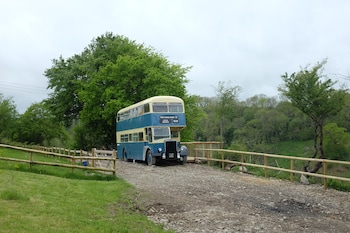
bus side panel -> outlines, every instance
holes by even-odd
[[[117,122],[117,132],[121,132],[121,131],[139,128],[142,128],[152,126],[170,126],[185,127],[186,125],[186,120],[185,115],[186,114],[182,113],[171,114],[167,113],[162,114],[158,113],[155,113],[151,114],[147,114],[132,119],[126,120],[122,122]]]
[[[144,114],[146,115],[136,117],[131,119],[126,120],[122,122],[117,122],[117,131],[121,131],[145,127],[150,125],[151,119],[151,115],[153,114]]]
[[[154,156],[158,156],[162,155],[158,152],[158,150],[160,147],[163,152],[164,150],[164,143],[149,143],[148,145],[150,148],[152,152],[152,155]]]
[[[123,152],[126,151],[127,157],[127,159],[136,160],[143,160],[144,158],[143,153],[142,155],[143,149],[146,144],[145,142],[126,142],[124,143],[118,143],[117,148],[117,152],[118,158],[123,158]]]

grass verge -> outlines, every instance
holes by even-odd
[[[142,232],[166,232],[163,227],[148,220],[146,216],[141,213],[142,208],[134,201],[138,195],[137,190],[123,180],[111,175],[75,169],[73,174],[69,168],[35,165],[31,170],[29,164],[16,162],[11,162],[0,160],[0,232],[9,232],[13,233],[22,232],[90,232],[119,232],[123,233]],[[29,153],[15,150],[0,148],[0,156],[29,160]],[[35,160],[46,161],[52,161],[58,158],[33,154]],[[61,159],[62,164],[69,162]]]
[[[134,199],[136,192],[134,188],[122,180],[104,181],[70,179],[52,176],[29,173],[11,170],[0,170],[0,220],[1,232],[78,232],[166,232],[163,227],[155,224],[147,219],[147,217],[136,211],[134,205]]]

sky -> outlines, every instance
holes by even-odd
[[[161,0],[13,0],[0,2],[0,93],[6,98],[12,98],[19,112],[23,113],[31,104],[39,102],[48,97],[47,79],[44,75],[45,70],[52,67],[52,60],[60,57],[67,58],[80,53],[97,37],[109,32],[118,35],[122,35],[140,44],[151,47],[165,56],[170,62],[193,68],[186,74],[189,82],[186,86],[188,94],[211,97],[216,95],[216,88],[221,81],[242,88],[238,98],[242,100],[261,94],[271,97],[278,96],[278,86],[282,84],[281,74],[297,72],[303,67],[310,66],[327,59],[327,63],[324,68],[324,74],[333,80],[342,83],[349,84],[350,68],[350,1],[343,0]]]

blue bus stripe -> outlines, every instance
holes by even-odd
[[[176,114],[157,114],[151,113],[153,114],[147,114],[130,119],[124,121],[118,122],[116,124],[118,132],[131,129],[142,128],[150,126],[155,126],[176,127],[186,127],[186,120],[185,115],[184,113]],[[168,123],[163,123],[166,121],[161,122],[161,119],[167,117],[171,119]],[[174,123],[173,116],[177,117],[176,121]]]

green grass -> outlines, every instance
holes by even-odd
[[[309,157],[312,155],[313,151],[313,142],[311,139],[310,141],[294,142],[282,142],[272,145],[272,147],[276,153],[276,154],[285,155],[295,156],[302,157]]]
[[[34,172],[29,170],[29,164],[14,162],[0,161],[0,232],[67,232],[154,232],[166,232],[163,227],[148,220],[139,210],[146,207],[139,206],[135,201],[139,193],[133,186],[118,178],[110,179],[111,175],[93,174],[77,169],[71,175],[71,169],[48,166],[34,166]],[[0,148],[0,156],[13,157],[25,159],[29,154],[19,151]],[[43,156],[45,160],[56,159]]]
[[[135,211],[133,198],[136,192],[132,186],[121,180],[111,181],[98,181],[69,179],[58,177],[22,172],[7,170],[0,170],[0,220],[1,232],[93,232],[165,232],[162,227],[155,224],[147,220],[147,217]]]

